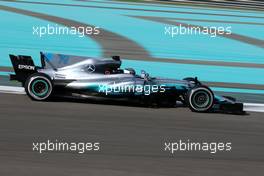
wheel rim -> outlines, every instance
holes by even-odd
[[[38,79],[40,80],[37,80],[33,81],[31,88],[32,92],[35,96],[42,97],[46,96],[48,94],[49,90],[49,84],[44,80]]]
[[[209,107],[211,104],[210,98],[210,94],[208,92],[204,91],[199,91],[195,92],[192,99],[192,103],[195,108],[200,109],[205,109],[209,108]]]

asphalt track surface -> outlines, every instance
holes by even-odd
[[[153,108],[135,107],[131,105],[62,100],[51,102],[34,102],[24,95],[0,94],[0,176],[23,175],[27,176],[34,175],[65,175],[126,176],[135,175],[143,176],[178,175],[182,176],[197,175],[222,175],[242,176],[255,175],[263,175],[264,169],[264,122],[263,113],[255,113],[251,112],[245,115],[194,113],[185,108]],[[105,30],[103,37],[93,38],[102,45],[105,56],[122,52],[128,58],[139,58],[148,61],[152,59],[145,50],[132,41]],[[32,142],[45,142],[49,140],[60,140],[68,142],[101,142],[101,148],[100,152],[87,152],[83,154],[79,154],[68,152],[48,152],[40,154],[32,150]],[[207,152],[175,152],[173,155],[164,151],[164,142],[175,142],[189,139],[193,141],[214,142],[232,142],[232,152],[218,152],[214,155]],[[43,19],[51,20],[64,25],[83,26],[90,25],[49,15],[4,6],[0,6],[0,9]],[[257,95],[236,94],[240,101],[249,100],[263,103],[263,96]],[[262,64],[248,65],[240,63],[239,67],[252,67],[263,68]],[[203,62],[200,64],[215,65],[222,65],[225,63],[216,63]],[[253,44],[263,47],[263,42],[254,40]],[[162,58],[164,62],[175,62],[170,59],[166,60]],[[3,68],[9,72],[11,68]],[[250,86],[257,89],[256,84]],[[183,62],[179,58],[176,62]],[[148,19],[156,21],[161,19]],[[5,75],[1,80],[7,79]],[[234,62],[230,66],[236,66]],[[235,86],[233,84],[224,86]],[[114,48],[119,48],[118,52]],[[234,92],[229,94],[234,96]]]
[[[0,94],[0,134],[1,138],[0,153],[0,175],[95,175],[124,175],[128,176],[133,175],[148,176],[163,175],[247,175],[262,175],[264,168],[264,154],[263,150],[264,142],[264,121],[263,114],[257,113],[252,113],[242,116],[234,115],[194,113],[185,108],[149,108],[102,104],[98,104],[81,101],[77,102],[60,101],[52,102],[34,102],[24,95]],[[81,154],[66,152],[49,152],[40,154],[32,150],[32,142],[44,142],[49,139],[78,142],[101,142],[101,148],[99,152],[89,152]],[[232,150],[228,152],[218,152],[214,155],[207,152],[175,152],[173,155],[164,151],[164,142],[176,142],[180,140],[185,140],[213,142],[217,141],[232,142]]]

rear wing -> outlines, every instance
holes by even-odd
[[[15,74],[11,74],[10,76],[10,80],[16,80],[22,83],[23,84],[25,83],[27,78],[32,74],[37,72],[38,69],[42,69],[46,67],[50,67],[55,70],[57,70],[49,60],[50,59],[47,59],[44,53],[40,52],[41,66],[41,67],[35,65],[33,60],[31,56],[19,55],[9,55],[11,61]]]
[[[37,72],[37,68],[34,63],[33,59],[29,56],[18,55],[18,56],[13,55],[9,55],[11,62],[13,66],[13,68],[15,72],[15,74],[11,74],[10,76],[10,80],[16,80],[20,82],[25,83],[25,82],[29,75],[33,74],[33,73]]]

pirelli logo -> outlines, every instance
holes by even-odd
[[[18,69],[31,70],[35,70],[35,66],[25,65],[18,65]]]

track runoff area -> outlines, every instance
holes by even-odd
[[[249,98],[249,100],[246,98],[245,102],[243,101],[245,111],[258,112],[264,112],[264,104],[260,103],[254,103],[254,100],[253,102],[249,101],[255,99],[253,98]],[[0,85],[0,91],[1,93],[18,94],[25,94],[24,88],[20,87],[10,86],[5,86],[8,85],[6,82],[2,85]],[[158,22],[164,22],[164,21],[160,21],[160,18],[158,18],[148,17],[142,14],[139,16],[134,16],[135,18],[139,18],[145,20],[152,20]],[[129,10],[129,8],[117,7],[119,8],[112,6],[114,7],[106,7],[108,8],[112,8],[116,10]],[[111,2],[103,1],[99,3],[104,3],[104,2],[109,5],[111,4],[112,5],[118,4],[118,2]],[[159,11],[157,12],[161,11],[161,13],[166,12],[172,13],[171,12],[173,11],[155,10],[149,10],[152,12]],[[47,5],[59,5],[53,3],[47,4],[39,3],[39,4],[44,6]],[[183,64],[187,62],[183,61],[175,60],[176,64],[177,62],[181,63],[182,62]],[[258,98],[258,101],[256,102],[263,102],[262,100],[260,101],[261,97],[254,96]],[[239,98],[243,100],[243,94],[241,94]],[[246,63],[241,64],[244,68],[246,65]],[[233,97],[237,97],[235,93],[239,93],[240,92],[235,92]],[[230,96],[231,95],[232,97],[232,92],[228,92]],[[120,47],[117,42],[114,44]],[[175,75],[177,71],[170,75]],[[86,6],[84,5],[79,5],[86,8]],[[239,77],[239,73],[237,73],[237,77]],[[251,94],[247,92],[247,96]],[[31,4],[35,4],[32,2],[28,3]],[[129,14],[127,15],[132,17],[131,14]],[[225,95],[225,92],[222,92],[223,95]],[[125,5],[122,3],[120,3],[120,5]],[[187,20],[183,18],[182,18],[181,20]],[[179,69],[178,66],[175,70]],[[146,6],[147,8],[149,4],[147,4]],[[169,21],[165,21],[165,22],[169,23]],[[107,41],[103,41],[104,44]],[[154,58],[150,58],[154,60],[156,59]],[[136,67],[139,64],[135,64]],[[225,74],[229,72],[227,70]],[[227,3],[231,3],[228,1],[227,1]],[[97,8],[97,6],[93,7],[96,8]],[[202,14],[200,11],[199,14]],[[189,1],[187,2],[191,2],[193,1]],[[67,5],[67,7],[69,6],[71,5]],[[176,13],[180,13],[182,12],[178,12]],[[256,25],[260,25],[259,23]],[[66,6],[65,4],[62,5]],[[238,2],[239,1],[235,2],[238,3]],[[23,4],[23,3],[24,2],[20,3]],[[18,5],[20,5],[19,2]],[[214,21],[212,20],[211,20],[212,22]],[[130,48],[128,47],[127,47],[128,49]],[[165,61],[167,60],[165,59],[164,59]],[[257,65],[257,64],[258,63],[254,64]],[[166,76],[167,75],[163,76],[166,77]],[[202,21],[205,22],[207,21]],[[253,51],[248,51],[251,52]],[[210,79],[212,78],[207,78]],[[1,79],[0,81],[1,83]],[[241,97],[242,95],[242,99]]]
[[[58,8],[77,8],[84,13],[90,13],[89,9],[96,11],[101,9],[105,9],[105,14],[115,15],[107,21],[104,21],[104,14],[95,18],[101,18],[90,22],[94,23],[102,21],[104,23],[97,26],[103,25],[106,29],[110,26],[114,33],[107,31],[103,31],[107,36],[110,35],[113,39],[110,46],[108,41],[98,38],[93,38],[102,45],[104,50],[97,53],[113,53],[114,48],[120,48],[124,49],[122,52],[128,60],[124,60],[125,63],[129,63],[133,67],[138,67],[145,64],[154,72],[154,70],[163,77],[180,74],[188,74],[191,72],[183,70],[191,70],[192,73],[199,78],[204,78],[211,83],[218,82],[222,82],[228,77],[229,72],[234,72],[233,80],[242,80],[238,84],[240,90],[247,90],[256,91],[251,87],[248,89],[242,87],[246,85],[260,85],[262,90],[261,80],[259,77],[263,65],[258,57],[250,59],[251,55],[241,59],[246,62],[228,62],[230,57],[238,59],[235,55],[229,56],[232,52],[220,47],[229,46],[231,51],[239,47],[230,41],[232,40],[252,45],[252,47],[240,49],[249,53],[257,53],[262,46],[263,40],[255,40],[259,37],[263,37],[259,34],[241,30],[246,28],[240,27],[241,33],[251,35],[246,37],[242,35],[237,35],[221,38],[225,44],[216,44],[218,50],[227,51],[224,53],[220,53],[221,57],[225,62],[218,62],[207,60],[202,61],[174,59],[173,55],[182,55],[191,54],[191,57],[195,57],[194,51],[184,48],[168,50],[162,45],[149,45],[149,39],[154,40],[151,31],[149,33],[151,37],[139,36],[131,31],[124,32],[119,30],[120,26],[114,27],[111,20],[115,18],[121,20],[121,23],[130,20],[132,24],[143,20],[145,22],[140,24],[157,30],[156,25],[161,23],[170,25],[174,25],[180,23],[184,25],[186,20],[195,25],[199,23],[205,24],[216,23],[227,23],[231,22],[237,25],[255,25],[254,28],[260,27],[264,23],[260,23],[261,19],[259,12],[255,15],[252,11],[247,15],[227,11],[227,14],[218,9],[218,12],[211,9],[193,9],[185,6],[175,7],[175,10],[171,7],[160,5],[143,4],[137,5],[133,2],[93,1],[68,1],[65,3],[49,1],[45,2],[23,1],[6,1],[0,1],[2,12],[15,12],[11,15],[22,14],[26,16],[14,16],[12,20],[27,17],[36,17],[46,20],[51,20],[51,17],[58,16],[55,22],[60,23],[64,20],[73,25],[76,24],[71,20],[66,20],[66,18],[73,18],[70,13],[65,14],[65,11],[56,12]],[[251,98],[243,103],[245,111],[264,112],[263,104],[250,101],[255,99]],[[25,94],[22,87],[4,86],[9,84],[2,84],[0,88],[0,92],[4,93]],[[205,47],[196,49],[209,59],[214,57],[215,52],[209,52]],[[32,9],[39,6],[53,16],[44,15],[44,12],[32,12]],[[123,42],[124,39],[132,38],[138,43],[147,48],[147,51],[141,48],[132,41]],[[212,71],[219,70],[216,75],[224,75],[217,78],[212,74],[204,74]],[[245,73],[252,74],[253,81],[251,77],[245,78],[245,74],[242,79],[240,75]],[[174,40],[166,40],[166,42],[171,42],[168,46],[175,46]],[[224,17],[231,18],[226,21],[219,17],[222,13]],[[70,50],[73,46],[66,46],[70,42],[65,42],[65,48]],[[8,67],[9,61],[5,60],[2,64]],[[169,73],[163,70],[158,71],[161,65],[165,70],[169,70]],[[230,1],[221,1],[221,4],[230,4]],[[128,38],[123,38],[117,35],[115,35],[120,33]],[[245,21],[245,18],[252,18],[251,22]],[[204,43],[211,43],[206,39],[202,38]],[[243,23],[237,24],[239,19],[243,19]],[[205,19],[191,19],[198,16]],[[85,49],[85,55],[92,52]],[[246,1],[242,4],[249,3],[255,3],[252,1]],[[236,93],[241,93],[237,89],[233,96],[236,97]],[[233,4],[242,3],[238,1],[232,1]],[[129,48],[137,49],[138,53],[131,50]],[[116,11],[120,11],[121,15],[116,15]],[[172,54],[172,56],[166,55],[166,51]],[[5,57],[10,53],[6,52],[2,57]],[[258,6],[262,7],[261,2],[257,2]],[[174,18],[180,14],[181,18]],[[87,37],[84,42],[89,42]],[[170,13],[169,17],[164,14]],[[84,55],[84,53],[78,53],[76,54]],[[2,71],[6,77],[8,75]],[[229,95],[233,93],[227,91]],[[112,45],[115,47],[107,48]],[[206,1],[208,4],[212,1]],[[51,45],[44,42],[45,45]],[[248,96],[251,93],[246,92]],[[74,43],[73,39],[70,43]],[[92,55],[96,55],[95,51]],[[247,65],[251,60],[251,64]],[[232,86],[229,82],[228,86]],[[137,56],[140,59],[136,60]],[[221,71],[218,67],[221,66]],[[188,38],[192,41],[194,39]],[[244,57],[242,53],[240,56]],[[59,50],[59,48],[54,49]]]

